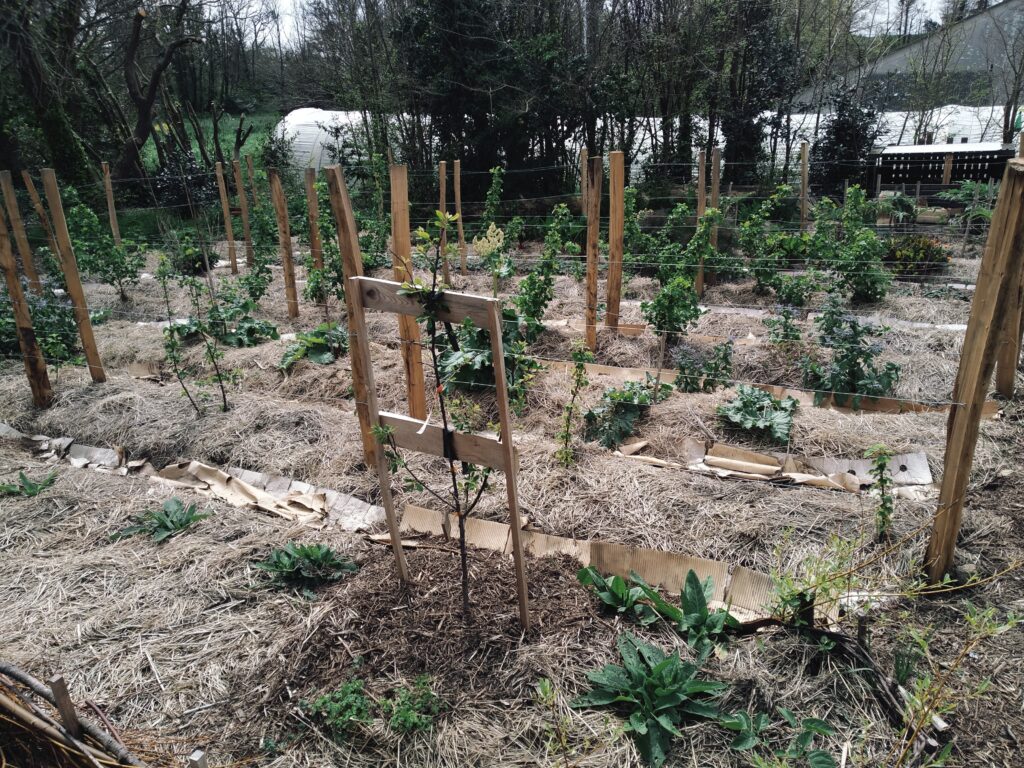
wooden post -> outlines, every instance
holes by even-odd
[[[447,252],[447,229],[441,231],[440,236],[440,247],[442,271],[442,278],[443,282],[446,286],[450,285],[450,273]],[[446,186],[447,178],[447,163],[443,160],[439,162],[439,210],[447,214]]]
[[[597,301],[599,244],[603,159],[599,156],[588,159],[587,188],[586,196],[587,206],[587,221],[586,254],[587,263],[586,280],[585,334],[587,346],[592,352],[596,351],[597,335]]]
[[[330,166],[324,169],[328,184],[332,211],[336,222],[343,273],[346,283],[353,277],[362,276],[362,258],[358,241],[358,233],[347,189],[339,166]],[[350,356],[356,411],[360,426],[365,462],[370,467],[375,467],[378,452],[376,442],[371,430],[368,407],[368,394],[365,390],[364,382],[365,366],[369,364],[369,359],[364,360],[357,350],[355,343],[357,332],[355,317],[355,298],[350,290],[345,290],[345,299],[350,340]]]
[[[721,149],[717,146],[712,149],[711,168],[711,197],[710,206],[718,211],[720,204],[721,157]],[[716,224],[711,231],[710,243],[713,248],[717,248],[718,242],[718,227]]]
[[[696,197],[696,221],[698,226],[707,209],[706,182],[706,150],[700,150],[698,154],[698,167]],[[703,297],[705,289],[705,280],[703,259],[702,257],[697,267],[694,284],[694,288],[698,298]]]
[[[413,279],[408,200],[408,175],[406,165],[391,165],[390,170],[393,268],[395,281],[402,283]],[[399,316],[399,327],[402,358],[406,376],[409,414],[415,419],[425,420],[427,416],[420,330],[414,317]]]
[[[985,248],[973,298],[947,423],[947,442],[939,498],[925,560],[930,583],[938,583],[952,566],[979,429],[980,417],[1000,346],[1005,341],[1006,321],[1014,289],[1020,291],[1020,281],[1010,278],[1024,270],[1024,160],[1014,159],[1008,162]]]
[[[215,166],[216,177],[221,205],[227,242],[228,255],[232,274],[238,274],[236,247],[234,237],[232,220],[230,210],[230,205],[221,162],[217,162]]]
[[[22,170],[22,178],[27,190],[34,209],[47,238],[49,248],[51,253],[56,257],[58,253],[58,248],[50,221],[31,177],[26,170]]]
[[[356,388],[358,398],[359,388],[363,391],[367,413],[367,424],[379,426],[379,411],[372,370],[372,360],[364,314],[363,299],[359,283],[360,275],[347,278],[345,295],[351,309],[350,318],[355,328],[350,345],[354,382],[358,374],[361,380],[361,386]],[[383,451],[375,448],[373,454],[387,526],[400,580],[407,583],[411,577],[402,547],[400,532],[391,489],[389,467]],[[346,190],[344,199],[345,215],[339,226],[342,242],[347,242],[349,253],[362,259],[358,249],[358,235]],[[351,246],[354,240],[355,246],[354,253]],[[361,362],[355,363],[357,355]],[[374,439],[371,430],[370,437]]]
[[[580,206],[581,214],[586,216],[588,211],[587,194],[589,159],[589,155],[587,147],[583,146],[580,151],[579,157],[580,179]]]
[[[52,390],[48,377],[47,366],[37,342],[32,323],[30,312],[23,293],[11,247],[4,215],[0,209],[0,267],[3,271],[12,308],[20,348],[23,358],[26,373],[32,393],[34,405],[39,408],[48,408],[52,402]]]
[[[807,230],[809,215],[809,143],[806,141],[801,141],[801,176],[800,199],[800,231],[803,232]]]
[[[492,354],[496,387],[496,398],[501,426],[500,439],[504,455],[506,486],[510,516],[510,530],[515,568],[520,620],[524,631],[530,628],[527,583],[522,545],[520,540],[522,524],[518,505],[516,459],[511,432],[511,410],[509,405],[502,338],[502,315],[497,301],[491,301],[489,307]]]
[[[246,155],[246,161],[250,188],[253,200],[253,205],[257,208],[260,204],[257,188],[254,163],[251,155]]]
[[[942,182],[943,185],[950,185],[952,181],[952,174],[954,157],[953,153],[946,153],[944,158]]]
[[[81,725],[78,718],[76,710],[70,696],[65,682],[62,676],[58,675],[47,681],[54,699],[64,728],[75,738],[79,738],[82,733]]]
[[[322,244],[319,226],[319,210],[317,194],[315,185],[316,179],[316,169],[307,166],[304,173],[305,189],[307,201],[308,216],[310,232],[310,251],[315,269],[324,269]]]
[[[254,251],[251,233],[247,196],[240,163],[236,158],[233,162],[233,174],[238,198],[240,214],[243,228],[243,234],[246,250],[246,265],[250,270],[254,265]]]
[[[619,321],[623,262],[624,254],[624,186],[625,176],[623,151],[612,151],[609,157],[610,168],[609,175],[609,257],[607,279],[607,296],[605,322],[606,327],[617,330]]]
[[[25,273],[28,278],[30,288],[37,294],[42,294],[42,287],[22,219],[10,171],[1,171],[0,176],[0,184],[11,228],[23,265]]]
[[[105,193],[108,212],[109,223],[114,241],[116,246],[121,246],[121,238],[113,194],[112,183],[108,161],[102,163],[102,169]]]
[[[707,204],[706,197],[706,154],[705,150],[700,150],[698,156],[698,174],[696,196],[696,215],[698,220],[703,216],[706,211]]]
[[[268,169],[268,178],[272,203],[275,210],[279,241],[282,257],[288,316],[290,318],[297,318],[299,314],[297,291],[295,277],[291,237],[287,206],[277,169]]]
[[[203,750],[196,749],[188,756],[188,768],[209,768],[206,754]]]
[[[467,248],[464,231],[461,198],[461,159],[455,159],[453,166],[453,181],[455,208],[457,219],[457,224],[458,244],[460,256],[460,274],[466,277],[468,273],[467,256]]]
[[[44,168],[41,172],[42,181],[52,217],[62,269],[64,276],[91,377],[94,382],[99,383],[106,381],[105,374],[95,341],[88,310],[65,217],[55,174],[52,169]]]
[[[920,179],[918,179],[915,186],[915,205],[920,205],[921,193],[921,189],[922,183]]]
[[[876,175],[876,180],[875,195],[876,199],[880,198],[882,189],[882,173],[881,169],[878,169]]]

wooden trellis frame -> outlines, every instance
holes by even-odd
[[[478,328],[488,331],[491,343],[500,431],[498,436],[457,432],[407,415],[379,410],[365,318],[366,310],[386,312],[413,319],[422,315],[423,307],[415,298],[399,294],[401,283],[362,276],[360,266],[362,261],[350,198],[339,167],[333,166],[327,169],[346,280],[346,301],[349,314],[350,350],[353,380],[365,449],[368,435],[374,425],[390,428],[395,447],[437,456],[453,462],[464,461],[504,472],[510,519],[510,535],[515,571],[520,620],[524,630],[529,628],[529,606],[517,488],[518,457],[511,438],[511,417],[504,361],[500,302],[495,299],[444,291],[443,307],[437,311],[437,320],[458,325],[468,319]],[[400,579],[407,582],[411,579],[402,547],[394,501],[391,492],[391,473],[383,451],[373,447],[369,451],[379,479],[382,502]]]

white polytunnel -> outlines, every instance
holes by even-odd
[[[332,163],[334,159],[331,154],[330,148],[334,140],[329,129],[333,126],[361,126],[360,112],[353,112],[325,110],[317,108],[300,108],[288,113],[278,124],[275,129],[275,135],[287,137],[292,143],[293,165],[297,167],[312,167],[318,170]]]

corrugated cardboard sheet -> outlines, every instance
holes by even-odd
[[[671,592],[679,592],[690,569],[702,580],[710,576],[714,584],[713,603],[720,607],[728,607],[741,622],[767,617],[766,605],[770,603],[774,590],[769,576],[740,566],[693,556],[594,540],[576,540],[523,529],[521,539],[525,551],[532,556],[568,554],[585,566],[592,565],[603,573],[628,577],[630,573],[636,573],[648,583]],[[506,524],[468,517],[466,521],[467,542],[476,547],[511,555],[510,527]],[[442,513],[413,505],[407,505],[403,513],[402,530],[407,532],[442,536]],[[451,516],[452,530],[457,529],[457,519]]]

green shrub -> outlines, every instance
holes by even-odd
[[[689,277],[679,275],[668,281],[659,292],[652,302],[641,302],[641,311],[644,318],[655,332],[673,334],[684,331],[700,317],[701,311],[698,305],[698,298]]]
[[[186,276],[194,276],[206,274],[208,257],[211,270],[217,264],[218,258],[216,254],[209,250],[204,257],[203,249],[194,234],[188,230],[171,231],[168,236],[171,242],[169,257],[171,266],[175,273]]]
[[[401,686],[395,690],[393,696],[382,700],[379,705],[380,716],[387,721],[390,728],[397,733],[405,734],[432,729],[435,718],[443,711],[443,703],[431,688],[429,675],[422,675],[417,677],[412,688]]]
[[[658,621],[659,615],[649,604],[641,602],[645,597],[643,586],[631,585],[619,575],[612,575],[604,578],[595,567],[590,566],[578,570],[577,577],[580,583],[593,588],[596,594],[606,608],[612,609],[617,615],[625,615],[634,618],[642,625],[646,626]]]
[[[799,402],[791,396],[780,400],[760,389],[740,384],[737,388],[737,396],[729,402],[717,408],[717,414],[730,425],[760,435],[765,435],[780,443],[788,444],[793,423],[793,415]]]
[[[356,678],[345,683],[339,689],[315,699],[311,702],[303,702],[301,706],[303,710],[320,721],[334,740],[341,741],[353,734],[360,726],[372,722],[372,703],[365,692],[363,680]]]
[[[39,481],[33,481],[23,472],[18,472],[18,480],[12,483],[0,482],[0,496],[18,496],[32,498],[37,496],[54,484],[58,476],[55,469]]]
[[[135,524],[124,529],[112,537],[116,539],[141,534],[150,535],[155,542],[159,543],[184,531],[196,522],[206,519],[210,515],[197,513],[197,505],[193,503],[186,506],[177,497],[165,501],[160,510],[152,510],[134,518]]]
[[[946,268],[951,259],[936,240],[922,235],[905,235],[888,240],[885,258],[886,265],[897,275],[921,276],[939,273]]]
[[[726,628],[735,629],[740,624],[728,611],[719,608],[711,609],[709,603],[714,591],[713,579],[710,575],[702,582],[691,568],[687,573],[680,595],[680,606],[676,607],[662,598],[660,594],[633,574],[633,579],[637,581],[658,615],[675,624],[677,630],[686,637],[688,645],[695,649],[701,658],[706,657],[718,645],[726,642]]]
[[[307,333],[297,333],[296,342],[288,346],[278,366],[282,371],[289,371],[299,360],[306,358],[315,363],[327,366],[345,354],[348,348],[348,336],[346,330],[333,323],[322,323],[313,330]]]
[[[728,386],[731,382],[733,343],[730,339],[714,347],[708,357],[703,359],[690,350],[681,350],[677,363],[678,372],[674,382],[675,387],[681,392],[690,393],[709,393],[720,387]]]
[[[880,367],[876,359],[882,346],[870,340],[887,332],[887,328],[861,324],[855,317],[842,314],[837,296],[832,294],[816,324],[821,345],[832,348],[831,360],[822,363],[806,355],[802,362],[804,385],[815,390],[815,402],[821,404],[830,394],[837,404],[858,408],[862,396],[879,397],[891,395],[900,375],[900,367],[889,361]]]
[[[789,306],[783,306],[780,311],[778,317],[770,317],[763,320],[763,324],[769,329],[768,341],[773,344],[789,344],[801,341],[801,333],[799,328],[794,322],[795,318]]]
[[[39,295],[31,291],[24,291],[32,320],[36,339],[43,356],[48,363],[58,365],[65,362],[76,362],[81,357],[80,338],[72,307],[67,296],[58,296],[49,291]],[[11,302],[6,291],[0,289],[0,354],[11,357],[21,357],[21,350]]]
[[[584,436],[586,440],[599,442],[602,446],[614,450],[624,440],[631,435],[636,424],[646,413],[652,404],[663,399],[672,389],[671,385],[663,383],[656,385],[649,373],[645,382],[629,381],[621,389],[609,388],[605,390],[599,403],[584,414]]]
[[[673,737],[682,735],[677,727],[687,718],[717,718],[717,710],[708,703],[708,698],[722,692],[727,687],[723,683],[698,679],[702,661],[696,664],[681,661],[677,651],[667,656],[662,650],[640,640],[629,633],[623,633],[616,642],[623,664],[611,664],[588,674],[592,689],[572,702],[573,707],[579,708],[612,706],[626,718],[623,731],[630,734],[647,765],[659,768],[666,761]]]
[[[346,558],[340,558],[330,547],[320,544],[297,544],[289,541],[283,548],[277,548],[272,550],[267,560],[253,563],[254,567],[264,570],[270,573],[276,581],[284,585],[310,590],[322,584],[338,580],[347,574],[357,570],[357,566]]]

